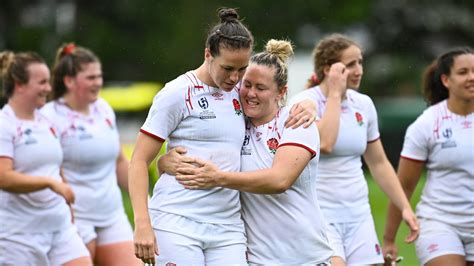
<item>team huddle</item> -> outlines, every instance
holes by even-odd
[[[359,92],[363,71],[363,57],[360,45],[343,34],[331,34],[318,41],[313,52],[314,75],[308,80],[307,89],[285,102],[288,89],[288,60],[293,54],[293,46],[288,40],[269,40],[262,52],[253,53],[254,38],[233,8],[223,8],[218,11],[220,21],[208,32],[202,65],[167,83],[155,97],[144,124],[139,131],[130,164],[121,151],[114,111],[98,94],[103,82],[100,60],[91,50],[70,43],[60,47],[51,74],[44,60],[34,52],[0,52],[1,87],[9,102],[0,110],[0,265],[209,265],[373,265],[380,264],[395,265],[398,254],[395,237],[402,219],[411,231],[404,241],[415,244],[418,259],[422,265],[474,265],[474,52],[468,47],[455,48],[439,56],[423,73],[423,92],[429,106],[407,130],[397,173],[386,158],[380,137],[377,112],[370,97]],[[375,181],[390,200],[383,244],[378,241],[368,198],[368,189],[362,166],[362,156]],[[148,168],[166,142],[168,152],[157,160],[160,176],[150,199]],[[408,202],[425,168],[427,180],[415,215]],[[125,214],[120,188],[129,192],[134,214],[134,232]]]

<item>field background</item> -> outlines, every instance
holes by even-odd
[[[380,243],[382,246],[383,237],[382,239],[386,218],[386,210],[388,205],[388,201],[385,195],[373,180],[369,173],[366,173],[366,179],[368,183],[369,193],[369,198],[377,232]],[[403,240],[407,235],[409,231],[407,226],[403,223],[400,227],[397,237],[397,242],[399,250],[399,255],[404,257],[404,260],[397,265],[405,265],[413,266],[420,265],[416,257],[415,249],[413,244],[406,244]],[[133,214],[130,201],[127,193],[123,193],[124,205],[129,218],[133,225]],[[421,191],[424,186],[425,181],[425,177],[422,177],[415,191],[411,201],[413,203],[417,203],[419,200]],[[131,147],[125,147],[125,151],[129,156],[131,153]],[[155,163],[152,163],[151,172],[153,177],[155,170],[153,170]],[[154,184],[150,184],[150,188],[151,190]],[[414,204],[411,205],[415,208]]]

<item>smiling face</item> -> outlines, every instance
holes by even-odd
[[[347,80],[347,87],[353,89],[359,89],[363,73],[363,67],[362,63],[363,61],[362,52],[359,47],[355,46],[356,45],[351,45],[341,53],[340,61],[345,65],[349,73]]]
[[[474,101],[474,54],[461,54],[454,58],[453,64],[450,71],[450,75],[441,74],[441,80],[443,84],[449,91],[449,98],[451,98],[463,101]]]
[[[250,64],[243,78],[240,94],[242,104],[245,115],[249,117],[253,125],[258,126],[267,123],[272,120],[278,111],[279,108],[278,103],[286,92],[286,86],[282,88],[278,88],[277,84],[274,79],[275,75],[275,69],[269,67],[264,65]]]
[[[209,70],[209,74],[214,84],[208,84],[222,89],[226,91],[231,91],[234,87],[242,78],[248,65],[251,53],[251,49],[229,49],[221,47],[220,54],[215,57],[211,55],[210,51],[206,48],[205,55],[205,59],[208,65]]]
[[[66,82],[68,89],[69,93],[73,94],[77,101],[88,104],[93,102],[97,100],[99,92],[102,87],[103,83],[101,64],[98,62],[94,62],[92,63],[82,64],[81,72],[80,70],[75,77],[68,77]]]
[[[21,84],[19,88],[21,90],[24,97],[27,97],[27,101],[32,103],[35,108],[39,108],[43,106],[47,101],[47,97],[52,90],[50,83],[50,73],[49,69],[46,64],[40,63],[31,63],[27,68],[29,75],[29,81],[25,84]]]

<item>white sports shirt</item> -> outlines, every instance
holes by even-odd
[[[331,223],[354,222],[363,220],[370,211],[367,183],[363,174],[361,157],[364,153],[368,143],[378,140],[380,136],[378,126],[376,109],[370,97],[349,88],[346,92],[346,97],[341,104],[340,124],[336,142],[330,154],[320,154],[317,190],[321,208],[327,221]],[[326,108],[326,98],[318,85],[296,95],[292,102],[302,99],[313,99],[317,104],[319,118],[323,116]]]
[[[452,113],[447,107],[447,101],[445,100],[430,107],[411,124],[407,130],[401,156],[407,159],[425,162],[427,170],[427,180],[422,193],[421,199],[417,206],[417,213],[419,217],[437,220],[452,225],[471,229],[474,233],[474,113],[464,116]]]
[[[121,193],[117,183],[116,168],[116,163],[120,148],[119,137],[115,121],[115,114],[106,101],[100,98],[89,106],[90,111],[89,115],[84,115],[69,108],[62,98],[47,104],[40,111],[58,126],[58,132],[64,153],[63,169],[66,179],[75,192],[76,198],[73,208],[77,219],[86,220],[96,226],[106,226],[111,224],[124,212]]]
[[[266,195],[241,192],[242,213],[245,224],[248,241],[249,262],[254,264],[265,265],[281,264],[288,265],[300,265],[308,263],[314,264],[328,260],[332,253],[326,235],[326,223],[322,216],[319,206],[316,188],[317,169],[319,153],[319,135],[315,123],[307,128],[300,127],[296,129],[284,128],[284,123],[288,116],[289,108],[281,108],[275,119],[266,124],[254,127],[248,120],[244,144],[241,151],[243,172],[271,168],[275,152],[281,146],[290,145],[304,148],[315,157],[308,164],[292,186],[285,193]]]
[[[169,82],[155,97],[146,120],[140,131],[161,141],[168,140],[168,149],[181,145],[187,148],[187,155],[211,161],[223,171],[240,171],[240,152],[244,138],[245,131],[244,116],[240,105],[238,87],[229,92],[208,85],[199,80],[192,70]],[[230,224],[242,223],[240,215],[239,191],[223,188],[216,188],[205,190],[188,190],[176,181],[174,176],[164,173],[155,185],[149,208],[153,210],[180,215],[199,222]],[[160,229],[166,229],[167,224],[159,224]]]
[[[54,127],[51,122],[35,110],[35,119],[31,121],[18,119],[10,106],[6,104],[0,111],[0,157],[7,157],[13,159],[13,170],[33,177],[36,176],[49,177],[56,180],[61,181],[59,170],[63,158],[61,148]],[[17,233],[40,233],[56,231],[71,225],[70,210],[64,198],[48,188],[28,193],[11,193],[0,189],[0,238]]]

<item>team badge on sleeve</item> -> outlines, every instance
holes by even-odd
[[[238,100],[234,98],[233,101],[233,105],[235,112],[237,115],[241,115],[242,112],[240,104]]]

